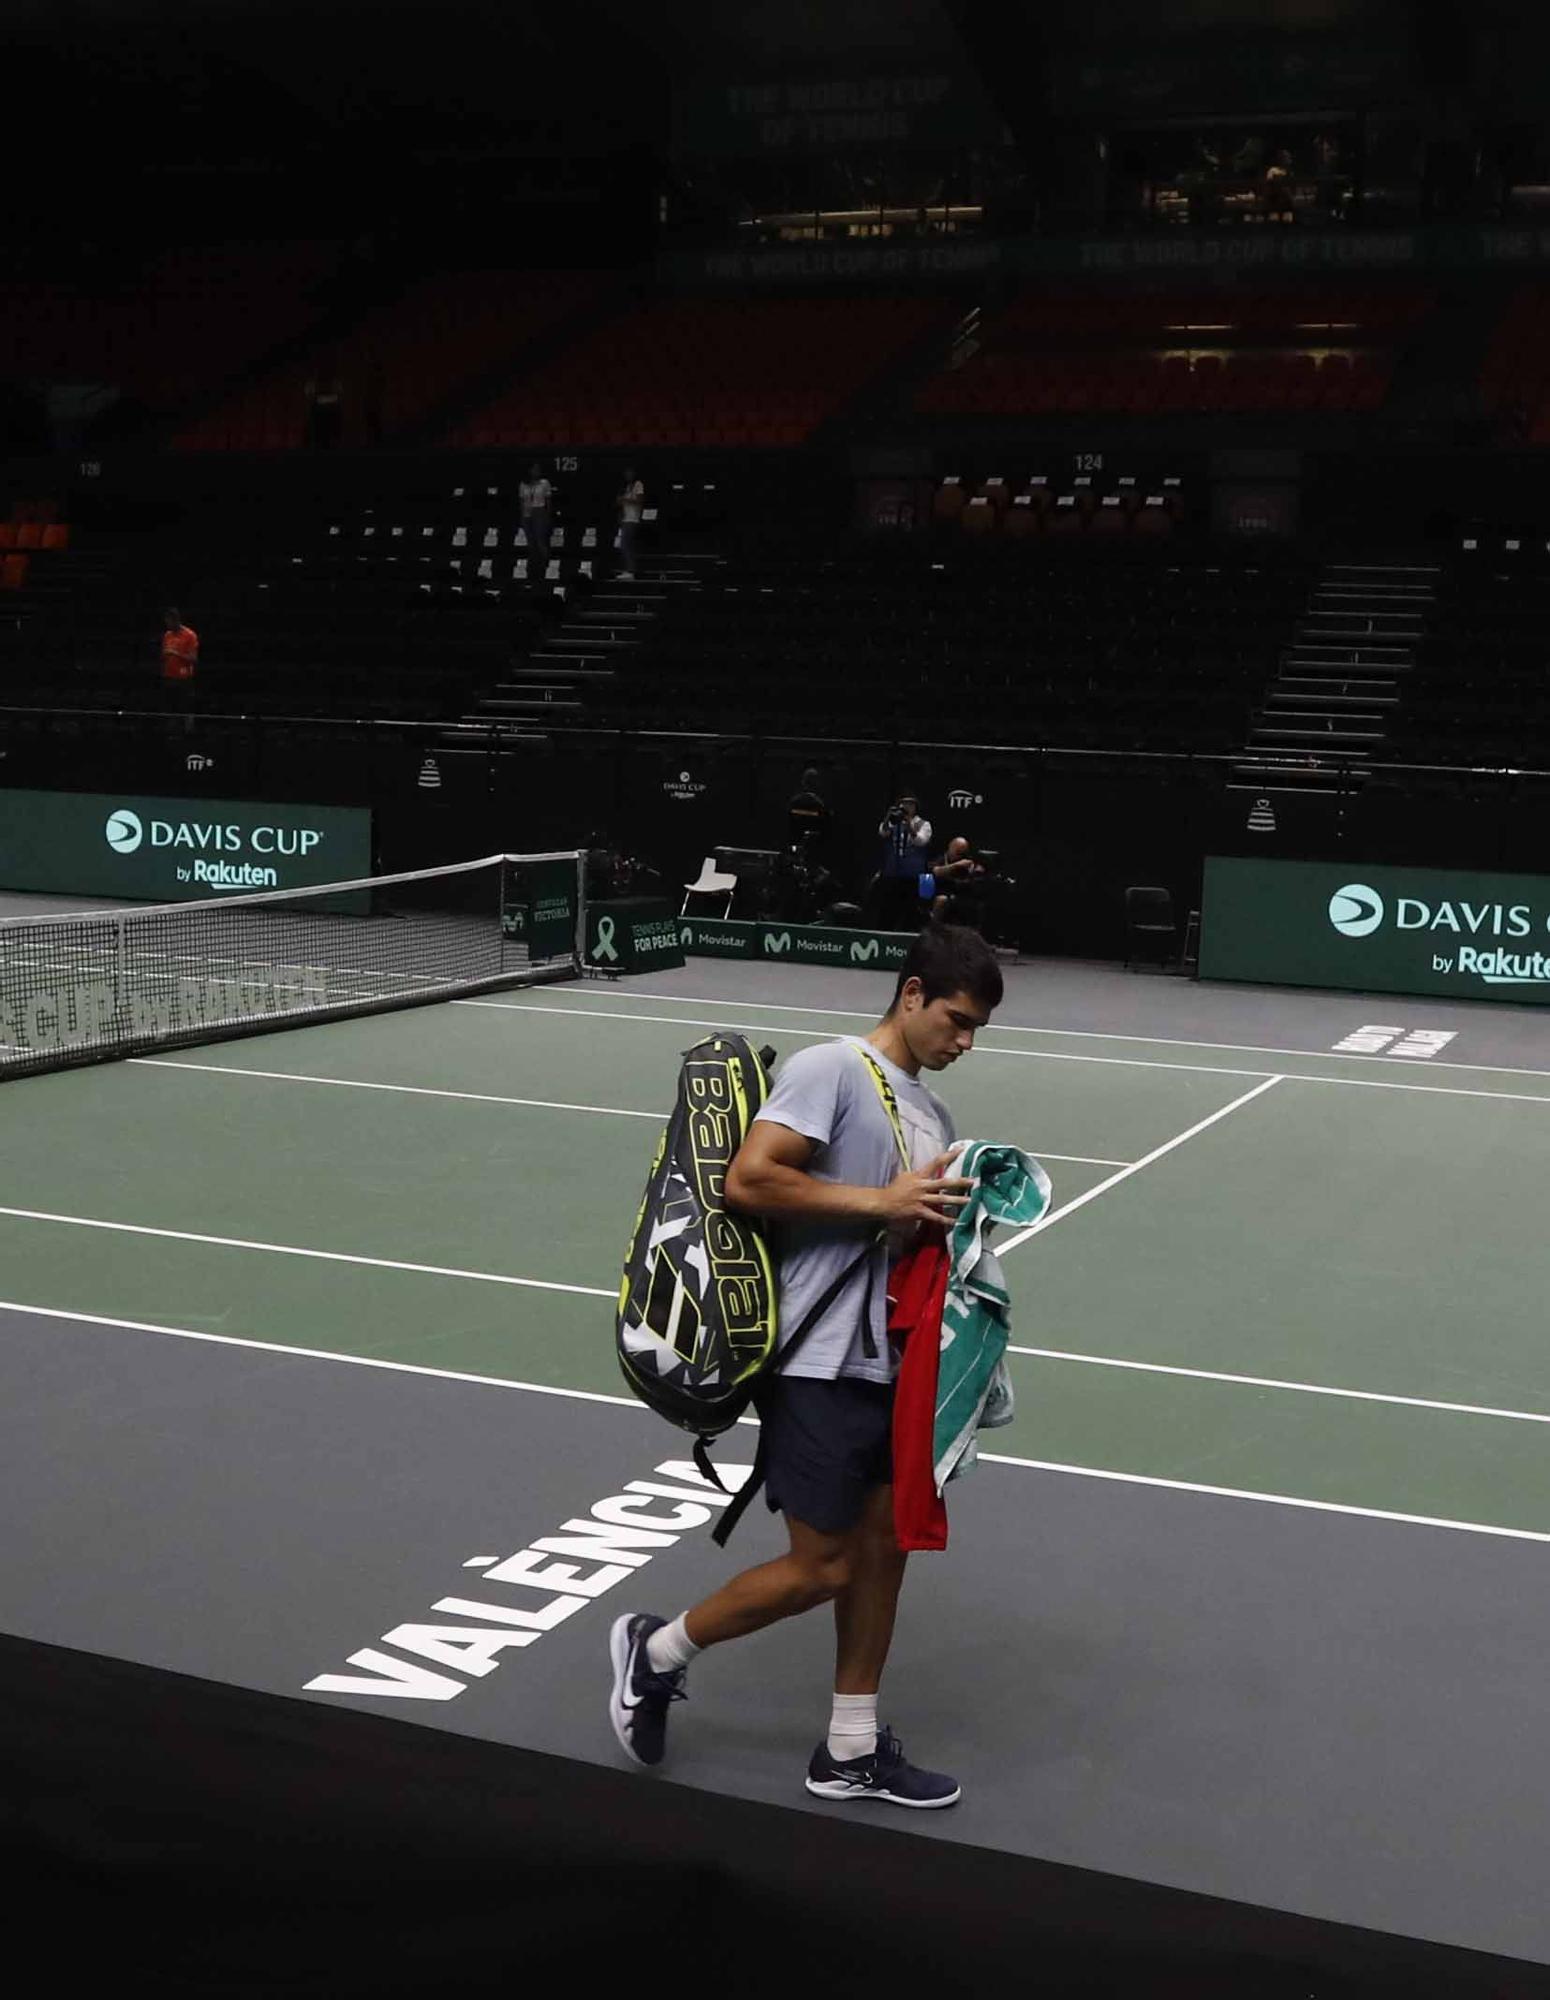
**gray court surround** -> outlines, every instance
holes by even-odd
[[[1550,1847],[1543,1684],[1550,1626],[1542,1546],[986,1465],[953,1494],[953,1549],[912,1571],[884,1707],[911,1747],[962,1775],[967,1798],[956,1812],[890,1820],[893,1838],[1093,1871],[1211,1898],[1531,1961],[1550,1961],[1542,1856]],[[676,1433],[633,1408],[13,1312],[0,1340],[6,1626],[31,1645],[38,1675],[53,1647],[279,1698],[358,1712],[582,1767],[619,1768],[605,1713],[607,1626],[623,1608],[679,1609],[727,1569],[703,1525],[687,1528],[636,1570],[479,1676],[423,1661],[462,1689],[444,1699],[302,1691],[407,1622],[466,1628],[475,1612],[432,1609],[440,1599],[537,1611],[556,1588],[492,1583],[490,1569],[639,1482],[687,1487],[656,1468],[686,1456]],[[830,1632],[813,1617],[699,1662],[664,1775],[620,1772],[643,1802],[663,1787],[834,1819],[801,1791],[802,1766],[826,1716]],[[1532,1967],[1499,1968],[1477,1989],[1455,1963],[1415,1960],[1403,1991],[1529,1992]],[[759,1510],[732,1549],[744,1563],[774,1550],[775,1528]],[[26,1672],[11,1652],[7,1680],[24,1713]],[[672,1498],[640,1495],[635,1507],[679,1519]]]
[[[952,1548],[912,1566],[883,1707],[913,1754],[962,1777],[965,1802],[951,1813],[859,1817],[807,1798],[800,1779],[827,1712],[832,1636],[825,1616],[794,1622],[698,1662],[660,1775],[625,1766],[607,1724],[606,1632],[622,1609],[679,1610],[729,1571],[780,1546],[763,1508],[753,1510],[725,1556],[708,1539],[717,1499],[695,1491],[685,1438],[632,1405],[25,1311],[0,1312],[0,1770],[0,1823],[14,1884],[73,1928],[79,1968],[94,1937],[108,1977],[139,1953],[159,1991],[315,1994],[482,1991],[683,1962],[688,1977],[789,1996],[792,1977],[906,1985],[928,1966],[934,1996],[1016,1981],[1034,1992],[1154,1996],[1550,1995],[1547,1546],[1530,1541],[989,1463],[952,1491]],[[1490,1064],[1546,1070],[1544,1014],[1535,1009],[1227,988],[1070,962],[1012,966],[998,1024],[1323,1054],[1364,1023],[1453,1032],[1425,1071]],[[701,962],[630,984],[631,996],[770,1003],[768,967]],[[892,977],[812,968],[801,980],[804,1007],[881,1012]],[[718,1456],[751,1459],[752,1433],[738,1431]]]
[[[1125,973],[1109,962],[1028,958],[1003,964],[1007,991],[994,1025],[1127,1036],[1324,1053],[1361,1024],[1374,1023],[1452,1030],[1456,1038],[1439,1058],[1407,1065],[1422,1069],[1486,1063],[1550,1070],[1550,1025],[1539,1007],[1210,982],[1147,970]],[[751,1003],[771,998],[769,967],[691,959],[684,968],[627,983],[631,996],[702,997]],[[802,973],[803,1008],[883,1012],[897,975],[816,967]]]

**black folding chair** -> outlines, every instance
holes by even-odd
[[[1154,965],[1160,969],[1168,969],[1176,963],[1177,928],[1171,892],[1164,887],[1132,886],[1125,889],[1126,970],[1138,963]]]

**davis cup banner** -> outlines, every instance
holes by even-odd
[[[367,810],[332,806],[0,789],[0,886],[12,889],[162,902],[329,884],[368,876],[371,863],[371,815]]]
[[[1550,1005],[1550,878],[1426,869],[1366,867],[1351,862],[1307,863],[1210,858],[1206,860],[1199,970],[1200,977]]]

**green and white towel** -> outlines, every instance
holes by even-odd
[[[990,1235],[1002,1222],[1025,1226],[1037,1221],[1050,1208],[1051,1180],[1038,1161],[1018,1147],[965,1140],[949,1173],[972,1181],[972,1190],[948,1237],[949,1273],[943,1316],[933,1443],[934,1478],[938,1492],[975,1462],[977,1430],[1009,1424],[1014,1414],[1012,1389],[1004,1358],[1010,1330],[1010,1300],[999,1261],[989,1246]]]

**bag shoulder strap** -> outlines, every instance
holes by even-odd
[[[875,1246],[871,1241],[832,1282],[781,1347],[762,1375],[764,1380],[781,1372],[864,1264],[870,1264]],[[750,1476],[729,1505],[712,1534],[712,1540],[723,1547],[748,1506],[764,1483],[766,1460],[765,1439],[761,1423],[760,1439]],[[697,1441],[694,1458],[703,1475],[718,1486],[722,1485],[705,1453],[705,1439]],[[873,1280],[869,1272],[864,1314],[869,1314]],[[754,1400],[758,1408],[757,1391]]]
[[[864,1043],[857,1042],[850,1044],[863,1059],[872,1082],[890,1122],[899,1156],[905,1171],[910,1171],[914,1165],[904,1132],[896,1095],[877,1057]]]

